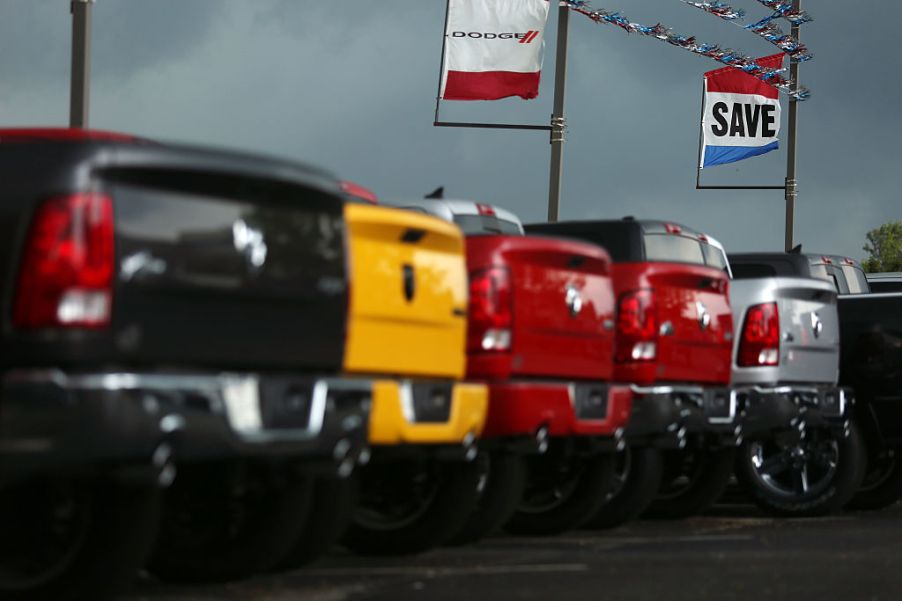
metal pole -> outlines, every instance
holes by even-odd
[[[72,15],[72,54],[70,100],[70,127],[79,128],[87,127],[89,111],[90,56],[91,34],[91,10],[94,0],[71,0],[70,11]]]
[[[565,126],[565,118],[564,114],[565,98],[569,12],[569,7],[563,4],[559,6],[558,17],[557,44],[555,74],[555,85],[550,137],[551,151],[548,211],[548,222],[554,222],[558,220],[559,214],[562,168],[562,160]]]
[[[447,39],[447,32],[450,8],[450,0],[447,0],[446,5],[446,12],[443,30],[443,38],[440,63],[439,79],[438,84],[434,119],[434,123],[438,123],[441,97],[441,90],[444,77],[444,68]]]
[[[797,122],[797,115],[798,101],[792,97],[789,106],[787,156],[787,164],[785,184],[785,251],[789,252],[794,246],[794,212],[797,195],[796,164]],[[790,66],[790,75],[794,88],[799,89],[799,62],[792,62]],[[791,34],[798,41],[800,32],[800,25],[792,25]],[[801,0],[793,0],[793,10],[799,11]]]

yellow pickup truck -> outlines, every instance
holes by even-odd
[[[484,384],[464,383],[468,290],[463,236],[456,226],[439,219],[409,211],[356,203],[345,204],[350,294],[344,361],[344,373],[374,379],[368,436],[372,451],[369,463],[346,481],[324,478],[318,481],[310,523],[287,563],[294,566],[311,560],[344,531],[343,544],[356,552],[370,554],[412,553],[438,545],[452,537],[471,514],[477,499],[478,471],[475,464],[476,444],[486,418],[489,398]]]

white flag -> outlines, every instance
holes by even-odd
[[[530,100],[538,95],[544,40],[543,36],[549,11],[550,0],[449,0],[447,27],[445,33],[445,58],[442,75],[441,98],[447,100],[492,100],[514,96]]]

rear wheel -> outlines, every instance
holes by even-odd
[[[615,454],[614,474],[611,487],[607,491],[603,502],[592,518],[586,523],[586,527],[592,529],[604,529],[617,527],[640,516],[654,500],[661,486],[663,470],[663,462],[660,450],[647,447],[628,447]]]
[[[353,476],[345,479],[321,477],[315,481],[312,508],[300,535],[290,552],[279,564],[280,569],[297,568],[312,562],[330,550],[340,539],[349,526],[357,503],[357,484]]]
[[[149,486],[127,486],[108,479],[93,480],[51,480],[30,482],[0,490],[0,600],[54,600],[109,599],[128,586],[150,551],[157,531],[159,512],[159,495],[157,489]]]
[[[699,514],[713,505],[725,490],[733,473],[735,462],[735,447],[713,449],[703,448],[689,450],[669,451],[664,454],[664,474],[661,486],[653,501],[642,515],[646,517],[664,519],[680,519]]]
[[[614,466],[614,455],[609,453],[586,456],[571,456],[553,447],[544,455],[529,458],[526,489],[519,506],[505,528],[508,532],[521,535],[551,535],[578,528],[591,518],[603,502],[606,494],[610,487]]]
[[[803,438],[789,442],[783,441],[778,437],[772,439],[748,441],[741,446],[738,455],[736,469],[737,478],[760,508],[773,514],[785,516],[817,516],[839,511],[852,497],[858,489],[864,475],[866,454],[861,434],[857,426],[853,423],[848,437],[838,437],[828,430],[807,429]]]
[[[500,529],[510,518],[516,510],[523,497],[526,484],[526,461],[522,456],[498,451],[479,454],[476,460],[480,473],[477,485],[478,499],[476,508],[463,527],[448,543],[458,545],[474,542]]]
[[[147,568],[163,581],[192,583],[233,581],[269,569],[283,558],[297,540],[306,521],[312,497],[311,479],[300,476],[285,468],[268,464],[233,461],[180,466],[178,478],[165,495],[163,519],[158,542]]]
[[[869,449],[867,464],[864,479],[861,486],[847,507],[851,509],[864,510],[872,510],[881,509],[897,502],[902,496],[902,459],[899,454],[900,450],[895,448]]]
[[[417,553],[445,543],[460,530],[477,505],[479,471],[475,462],[443,462],[423,457],[382,464],[371,464],[360,471],[360,501],[342,543],[356,553],[370,555],[396,555]]]

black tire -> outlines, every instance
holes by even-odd
[[[661,486],[653,501],[642,515],[647,518],[658,519],[681,519],[700,514],[714,504],[727,488],[734,469],[736,452],[734,447],[723,447],[713,449],[705,448],[664,452],[664,475]]]
[[[160,509],[160,495],[155,487],[122,484],[108,479],[74,481],[51,480],[22,483],[0,491],[0,599],[7,601],[34,600],[48,601],[109,600],[127,588],[149,554],[157,532]]]
[[[837,512],[848,503],[858,489],[864,476],[866,452],[862,436],[856,424],[852,423],[848,437],[838,437],[825,430],[807,430],[806,438],[797,445],[793,443],[781,443],[774,439],[748,441],[741,446],[737,455],[736,476],[751,498],[761,509],[774,515],[790,517],[804,517],[819,516]]]
[[[869,449],[864,479],[858,491],[846,507],[850,509],[870,511],[885,508],[899,501],[902,496],[902,458],[900,454],[902,450],[894,448]]]
[[[460,545],[475,542],[499,530],[513,515],[522,499],[526,485],[527,471],[526,462],[523,456],[499,451],[480,453],[476,460],[480,470],[480,479],[478,485],[478,499],[476,508],[460,531],[449,541],[449,545]]]
[[[280,562],[297,540],[306,521],[312,498],[312,481],[292,471],[268,464],[237,461],[225,461],[181,466],[176,481],[164,496],[163,515],[159,538],[147,569],[162,581],[192,583],[226,582],[241,579],[266,570]]]
[[[614,455],[609,453],[570,457],[554,451],[554,446],[545,455],[529,458],[527,484],[521,503],[512,517],[505,526],[505,530],[513,534],[541,536],[552,535],[583,526],[595,513],[611,487],[614,467]]]
[[[663,462],[660,450],[647,447],[628,447],[615,455],[613,486],[608,490],[600,507],[584,526],[590,529],[608,529],[617,527],[640,516],[654,500],[661,486],[663,470]]]
[[[276,568],[278,569],[291,569],[301,567],[314,561],[326,553],[337,544],[350,525],[357,502],[357,481],[352,477],[343,479],[325,477],[317,478],[314,485],[314,492],[311,511],[299,537],[293,547]]]
[[[445,543],[460,530],[477,505],[479,472],[475,462],[443,462],[426,457],[381,464],[371,464],[360,471],[360,501],[351,523],[341,542],[355,553],[366,555],[403,555],[421,552]]]

